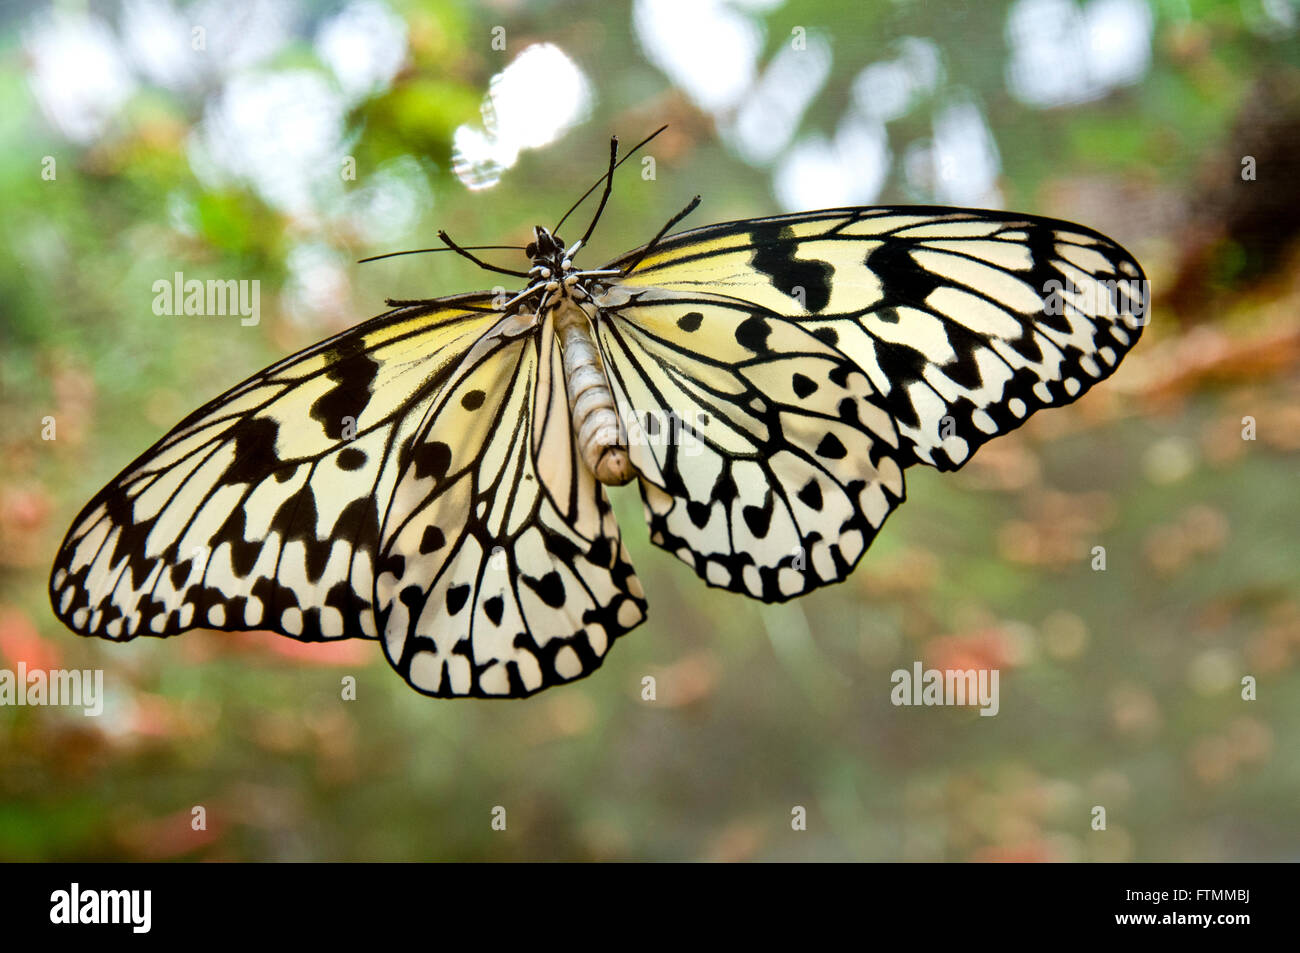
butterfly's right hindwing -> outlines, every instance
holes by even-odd
[[[603,489],[575,452],[552,317],[535,333],[503,323],[472,348],[431,408],[422,427],[402,450],[403,467],[385,524],[377,589],[385,652],[391,664],[417,690],[435,696],[519,697],[587,675],[600,665],[614,640],[645,619],[646,602],[621,541],[619,528]]]

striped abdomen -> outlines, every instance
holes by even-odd
[[[599,481],[611,485],[624,485],[635,476],[635,470],[630,461],[620,422],[587,315],[572,299],[564,298],[554,308],[556,333],[560,344],[573,430],[580,455]]]

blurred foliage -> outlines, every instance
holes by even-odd
[[[1002,160],[997,184],[1007,207],[1083,221],[1117,238],[1142,259],[1157,295],[1152,328],[1112,381],[985,448],[959,475],[909,471],[908,499],[849,581],[781,607],[707,590],[684,565],[649,544],[634,489],[614,496],[652,610],[591,679],[517,703],[432,701],[407,689],[372,643],[308,647],[262,633],[109,644],[73,637],[49,613],[45,574],[67,524],[95,490],[192,408],[272,360],[383,309],[383,297],[429,297],[483,287],[485,277],[453,255],[417,256],[358,266],[349,259],[432,242],[441,226],[462,242],[523,242],[535,222],[551,223],[602,170],[609,133],[632,142],[664,121],[673,125],[652,147],[658,178],[622,175],[590,262],[639,245],[697,191],[705,196],[696,224],[777,211],[768,172],[740,161],[704,114],[644,56],[626,3],[409,2],[392,5],[407,25],[407,55],[390,84],[348,106],[345,120],[357,181],[291,212],[236,178],[221,184],[195,174],[193,134],[231,77],[303,70],[333,83],[310,38],[340,4],[292,6],[290,41],[254,67],[219,64],[183,90],[141,82],[99,135],[77,143],[58,132],[34,97],[28,43],[44,7],[7,6],[0,20],[0,316],[0,666],[104,668],[108,697],[102,717],[56,708],[0,708],[0,859],[553,859],[1278,860],[1300,858],[1300,544],[1300,303],[1294,161],[1300,147],[1300,40],[1257,1],[1155,0],[1150,65],[1140,80],[1085,103],[1032,109],[1008,93],[1006,3],[805,1],[759,5],[766,61],[799,25],[830,43],[833,65],[800,130],[830,135],[862,67],[894,55],[900,37],[930,37],[943,54],[944,80],[925,102],[888,124],[894,157],[928,132],[932,106],[958,94],[979,103]],[[470,192],[451,171],[454,130],[475,123],[491,77],[529,42],[555,42],[593,79],[593,115],[548,147],[526,152],[493,189]],[[1002,711],[991,719],[964,708],[893,708],[889,674],[917,659],[932,667],[999,667]],[[188,277],[258,277],[263,320],[155,316],[151,283],[181,270]],[[349,206],[379,171],[413,159],[432,201],[400,235]],[[879,202],[927,201],[894,161]],[[1258,701],[1240,699],[1242,676],[1258,678]],[[1261,157],[1255,181],[1240,177],[1245,154]],[[490,829],[493,806],[508,808],[508,831]],[[807,807],[808,831],[791,831],[793,806]],[[643,676],[657,677],[658,700],[641,701]],[[358,678],[357,700],[339,700],[345,675]],[[1090,829],[1093,805],[1106,807],[1107,830]],[[207,808],[207,830],[191,830],[193,806]],[[507,50],[492,49],[491,28],[505,24]],[[44,417],[57,420],[57,441],[40,439]],[[1090,567],[1096,545],[1108,550],[1104,573]],[[1244,416],[1257,421],[1258,440],[1242,440]],[[40,175],[45,156],[57,159],[57,179]],[[90,5],[114,27],[120,10]]]

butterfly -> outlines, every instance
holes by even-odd
[[[774,603],[846,578],[904,495],[904,473],[917,463],[955,471],[985,442],[1024,423],[1038,409],[1070,403],[1114,371],[1146,325],[1148,295],[1141,267],[1120,245],[1087,227],[1018,213],[939,207],[842,208],[724,223],[668,235],[699,202],[698,196],[642,247],[593,270],[574,264],[605,209],[620,160],[614,139],[605,174],[569,212],[604,183],[598,208],[581,240],[567,246],[554,229],[535,227],[526,272],[487,264],[440,232],[445,245],[487,269],[521,279],[517,294],[483,292],[390,304],[391,310],[274,364],[190,414],[94,497],[75,520],[54,561],[49,587],[53,611],[74,632],[119,641],[192,629],[271,630],[299,640],[377,639],[392,667],[417,691],[436,697],[520,697],[586,676],[601,664],[614,642],[646,618],[647,605],[603,486],[638,482],[652,542],[685,560],[707,584]]]

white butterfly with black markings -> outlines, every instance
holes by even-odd
[[[904,470],[918,463],[956,470],[986,441],[1019,426],[1039,408],[1070,403],[1113,372],[1146,325],[1147,285],[1137,261],[1110,239],[1079,225],[1014,213],[933,207],[842,208],[720,224],[665,237],[698,197],[645,246],[592,271],[573,264],[604,210],[617,164],[614,144],[599,209],[581,240],[567,247],[554,230],[536,227],[527,272],[482,265],[523,279],[517,295],[480,293],[409,302],[269,367],[191,414],[101,491],[77,517],[54,562],[49,591],[57,616],[76,632],[119,641],[196,629],[269,629],[303,641],[378,638],[391,665],[418,691],[435,696],[518,697],[585,676],[599,666],[615,640],[644,620],[647,606],[602,485],[639,481],[652,541],[683,559],[709,584],[777,603],[846,578],[904,494]]]

